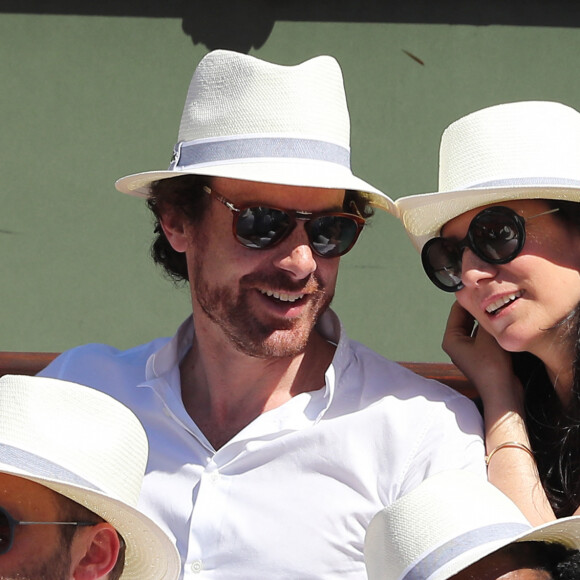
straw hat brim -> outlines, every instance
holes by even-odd
[[[116,181],[115,186],[120,192],[139,197],[148,197],[152,183],[161,180],[186,175],[197,175],[218,177],[302,187],[314,187],[324,189],[340,189],[361,191],[370,195],[372,205],[396,215],[397,211],[393,200],[372,185],[355,176],[346,168],[335,164],[316,161],[289,159],[265,160],[261,159],[252,162],[215,164],[191,167],[184,169],[149,171],[129,175]]]
[[[141,512],[122,501],[82,486],[77,486],[50,478],[45,478],[32,475],[11,465],[0,462],[0,472],[24,478],[37,483],[65,496],[92,511],[114,526],[126,543],[126,558],[121,580],[161,580],[178,578],[181,568],[181,561],[175,546],[161,528]]]
[[[576,202],[580,202],[580,187],[573,187],[557,185],[544,185],[538,186],[531,185],[527,186],[517,185],[501,187],[477,188],[464,190],[448,191],[414,195],[400,198],[396,202],[400,218],[415,248],[420,252],[424,244],[430,239],[439,235],[442,227],[449,221],[471,210],[491,204],[515,200],[536,199],[562,200]]]
[[[482,559],[491,556],[499,550],[513,543],[529,542],[534,541],[560,544],[569,549],[580,550],[580,520],[577,515],[553,521],[534,528],[515,537],[487,543],[462,553],[446,565],[441,567],[426,580],[444,580],[476,563]]]
[[[371,580],[408,580],[415,577],[424,580],[444,580],[513,543],[536,541],[558,543],[570,549],[580,549],[580,517],[574,516],[553,521],[534,528],[514,503],[482,475],[465,470],[448,470],[428,477],[415,488],[378,512],[369,524],[365,538],[364,553],[368,576]]]

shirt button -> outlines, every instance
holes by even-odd
[[[214,484],[220,483],[219,482],[221,478],[220,473],[217,471],[215,471],[210,474],[210,481]]]
[[[201,572],[203,568],[202,561],[200,560],[196,560],[192,562],[191,567],[192,572],[197,574]]]

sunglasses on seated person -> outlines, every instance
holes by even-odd
[[[204,191],[226,206],[233,213],[233,235],[238,242],[245,247],[258,250],[272,248],[286,238],[296,226],[298,220],[303,221],[311,249],[317,255],[326,258],[332,258],[344,255],[354,246],[365,224],[365,219],[357,215],[339,212],[310,212],[294,210],[285,210],[263,206],[244,205],[239,207],[209,186],[203,186]]]
[[[6,554],[12,547],[14,540],[16,526],[23,525],[71,525],[80,527],[85,526],[92,526],[97,525],[97,522],[73,521],[62,522],[58,521],[41,522],[35,521],[18,521],[4,508],[0,506],[0,555]]]
[[[525,219],[510,208],[503,206],[495,206],[483,210],[476,215],[470,223],[466,237],[460,241],[439,237],[429,240],[422,249],[421,257],[424,270],[432,282],[439,288],[448,292],[456,292],[464,287],[461,279],[462,269],[462,255],[465,248],[469,248],[474,254],[486,263],[495,264],[505,264],[513,260],[521,251],[524,245],[526,237],[525,225],[526,221],[558,211],[558,207]]]

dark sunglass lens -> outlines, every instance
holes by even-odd
[[[353,246],[359,232],[359,227],[356,221],[346,216],[322,216],[309,222],[307,227],[311,244],[314,251],[321,256],[326,257],[335,257],[340,256],[347,252]]]
[[[427,274],[434,283],[439,287],[445,290],[456,291],[461,285],[461,273],[462,269],[460,252],[456,244],[443,238],[435,238],[428,243],[424,248],[422,252],[422,261]]]
[[[282,211],[266,207],[253,207],[242,210],[237,218],[236,225],[236,231],[237,239],[244,245],[251,248],[262,249],[268,247],[277,242],[285,236],[290,227],[290,219],[289,215]]]
[[[504,263],[514,258],[521,249],[521,233],[519,229],[515,214],[490,210],[482,213],[473,220],[469,230],[469,234],[474,251],[483,259],[492,263]]]
[[[6,513],[2,510],[0,510],[0,554],[5,553],[9,549],[11,542],[11,528],[9,520]]]

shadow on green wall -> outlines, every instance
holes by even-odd
[[[155,0],[102,0],[96,4],[81,0],[0,0],[0,13],[83,15],[168,18],[181,18],[183,31],[192,38],[194,45],[203,44],[210,50],[223,48],[245,52],[262,47],[272,31],[276,21],[323,22],[409,23],[530,26],[580,27],[580,3],[575,0],[489,0],[483,2],[466,2],[462,0],[443,0],[439,2],[428,0],[402,0],[385,3],[374,0],[360,0],[356,3],[351,0],[295,0],[291,2],[277,2],[270,0],[166,0],[162,3]]]

